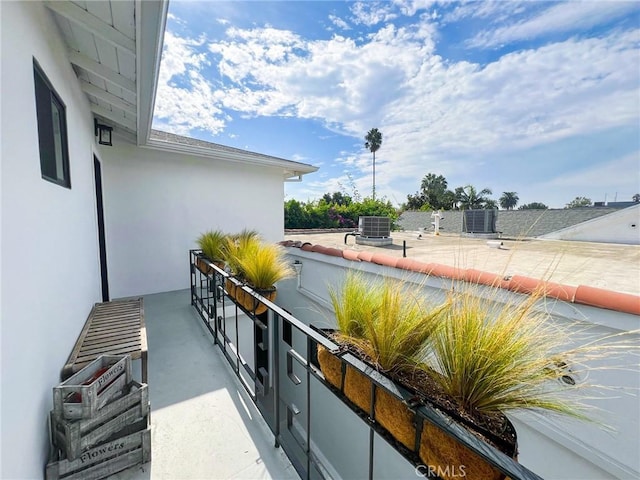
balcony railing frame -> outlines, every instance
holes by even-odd
[[[410,393],[370,366],[332,341],[317,330],[305,324],[292,315],[250,288],[211,262],[203,256],[201,250],[194,249],[189,251],[189,260],[191,279],[191,302],[246,391],[259,408],[274,435],[276,447],[282,447],[303,480],[312,478],[312,467],[320,477],[326,478],[332,475],[311,447],[311,377],[315,378],[353,411],[369,427],[369,478],[374,479],[374,437],[376,432],[396,448],[415,467],[422,463],[418,457],[393,440],[375,419],[375,399],[377,389],[383,389],[407,405],[418,420],[416,424],[418,439],[424,421],[428,421],[510,478],[516,480],[542,480],[539,476],[491,445],[481,440],[443,413],[425,404],[411,401]],[[287,374],[291,382],[299,384],[300,380],[292,370],[294,361],[306,371],[306,410],[305,439],[297,440],[305,455],[305,461],[301,462],[284,439],[281,424],[284,419],[281,404],[287,402],[280,397],[281,365],[280,336],[292,337],[292,328],[306,337],[306,356],[292,348],[284,352],[287,359]],[[313,363],[314,354],[317,350],[317,345],[321,345],[341,360],[343,372],[349,365],[371,380],[371,412],[364,412],[356,406],[340,391],[327,382],[319,367]],[[268,335],[259,342],[254,338],[256,349],[261,348],[259,343],[267,342],[268,360],[266,377],[261,373],[254,352],[254,366],[249,365],[240,352],[239,321],[240,314],[245,314],[254,324],[254,337],[260,333]],[[248,310],[229,296],[224,284],[229,281],[255,299],[253,311]],[[273,393],[273,419],[260,408],[260,398],[268,394],[270,389]],[[229,338],[226,330],[228,309],[233,310],[235,338]],[[256,316],[255,309],[260,304],[267,306],[267,312]],[[203,272],[196,265],[197,258],[208,267],[208,273]],[[243,370],[255,384],[251,385],[241,373]],[[272,385],[268,384],[270,371],[273,376]],[[286,416],[293,414],[288,404]],[[440,478],[429,473],[425,476],[429,478]],[[231,299],[232,303],[224,300]]]

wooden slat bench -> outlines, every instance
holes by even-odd
[[[130,354],[133,360],[140,359],[142,382],[147,384],[147,343],[144,317],[143,298],[120,300],[95,304],[61,373],[61,380],[65,380],[101,355],[105,354],[114,355],[123,355]]]

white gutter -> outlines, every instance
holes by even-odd
[[[280,168],[284,170],[286,180],[293,177],[297,181],[301,181],[302,175],[317,171],[318,167],[306,164],[241,150],[222,146],[218,148],[212,147],[204,147],[196,145],[189,145],[164,141],[153,139],[149,139],[147,143],[141,147],[162,151],[197,156],[227,162],[259,166]]]
[[[136,37],[136,72],[137,94],[137,145],[141,146],[147,143],[150,135],[160,66],[169,1],[165,0],[150,1],[136,0],[135,5]],[[151,21],[147,20],[144,24],[142,19],[154,19]]]

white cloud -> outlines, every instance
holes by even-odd
[[[373,125],[385,126],[391,138],[403,138],[403,142],[416,141],[423,152],[492,148],[505,143],[522,145],[585,132],[597,125],[603,128],[631,121],[637,114],[637,32],[617,34],[601,39],[571,40],[504,56],[483,68],[469,62],[447,63],[434,54],[429,27],[399,29],[389,24],[371,36],[365,44],[357,45],[353,40],[336,35],[332,39],[307,42],[291,32],[273,29],[232,30],[228,33],[234,41],[211,43],[208,50],[220,56],[219,71],[230,80],[228,87],[214,86],[199,73],[200,65],[206,61],[204,53],[194,54],[196,43],[168,34],[161,75],[158,116],[163,117],[177,109],[186,110],[168,97],[190,104],[208,104],[208,114],[224,123],[223,106],[250,116],[289,115],[324,120],[328,127],[355,136]],[[190,101],[188,89],[173,87],[168,83],[174,75],[184,74],[188,69],[191,75],[189,84],[198,98]],[[196,118],[190,123],[219,132],[220,122],[202,125]]]
[[[457,178],[468,176],[478,167],[478,158],[488,162],[494,156],[626,125],[637,125],[640,113],[637,90],[640,84],[639,57],[640,31],[615,31],[597,38],[575,38],[505,55],[485,65],[463,61],[448,61],[435,54],[435,27],[426,20],[401,28],[387,24],[359,42],[336,34],[331,39],[310,41],[292,32],[275,28],[229,29],[225,40],[208,43],[180,38],[167,31],[166,49],[160,79],[156,115],[171,125],[174,131],[203,128],[217,135],[228,120],[224,109],[232,110],[246,118],[258,116],[290,116],[321,121],[329,131],[354,137],[354,149],[333,160],[351,172],[362,195],[371,192],[371,155],[363,148],[363,135],[374,126],[384,132],[383,146],[376,156],[376,191],[402,201],[417,189],[421,177],[431,171]],[[322,180],[315,179],[295,188],[321,193],[338,190],[338,179]],[[202,76],[204,65],[219,61],[220,82]],[[489,14],[479,10],[485,2],[473,2],[477,15]]]
[[[402,14],[410,17],[414,15],[419,11],[422,10],[426,11],[433,7],[437,2],[434,0],[393,0],[393,4],[400,10]]]
[[[493,23],[502,22],[522,13],[529,7],[536,6],[536,2],[511,0],[507,2],[500,0],[485,0],[483,1],[477,1],[463,2],[459,4],[451,11],[445,14],[443,20],[444,23],[455,22],[465,18],[475,18],[484,20]]]
[[[393,12],[393,4],[389,3],[369,2],[364,2],[360,1],[354,3],[350,9],[353,16],[352,19],[355,24],[362,24],[367,26],[371,26],[390,21],[397,17],[397,14]]]
[[[343,30],[350,30],[351,28],[345,20],[335,15],[330,14],[328,17],[329,19],[334,25]]]
[[[207,79],[201,74],[200,69],[209,62],[204,53],[198,52],[198,48],[203,45],[203,40],[196,40],[180,38],[170,32],[166,32],[164,42],[163,58],[159,74],[158,85],[154,115],[155,119],[155,127],[177,134],[188,135],[191,130],[202,129],[217,133],[222,131],[226,122],[226,115],[220,107],[220,103],[222,92],[215,90]]]
[[[447,65],[435,58],[412,82],[413,95],[404,96],[388,108],[393,116],[387,115],[385,121],[405,135],[428,139],[419,143],[427,152],[439,149],[451,152],[506,147],[522,147],[631,122],[638,117],[637,91],[639,76],[637,69],[637,32],[600,39],[573,40],[504,56],[483,68],[464,62]]]
[[[600,25],[634,11],[638,12],[638,4],[634,2],[614,1],[586,1],[579,2],[573,1],[552,6],[530,18],[513,24],[488,31],[482,32],[468,43],[472,46],[483,47],[498,46],[521,40],[528,40],[552,33],[576,31]]]
[[[399,96],[402,84],[419,72],[421,58],[429,55],[433,49],[429,28],[397,29],[389,24],[370,37],[366,44],[359,46],[351,39],[337,35],[328,40],[306,41],[291,32],[273,29],[229,30],[229,36],[234,40],[209,44],[209,51],[221,56],[219,71],[236,85],[225,88],[224,103],[226,107],[252,115],[294,115],[305,118],[323,119],[329,127],[336,124],[344,134],[344,124],[365,115],[380,118],[379,107]],[[379,88],[388,85],[392,88]]]
[[[332,39],[308,42],[290,32],[272,29],[232,30],[232,37],[243,41],[214,43],[209,46],[211,52],[221,55],[220,72],[234,82],[219,95],[224,106],[252,116],[285,115],[321,119],[331,128],[357,137],[373,125],[385,126],[391,138],[402,138],[403,143],[410,142],[426,155],[439,151],[459,151],[524,146],[589,131],[596,125],[603,128],[632,121],[638,113],[637,102],[633,102],[638,84],[637,59],[638,32],[615,34],[601,39],[571,40],[504,56],[483,68],[470,62],[447,63],[434,54],[430,26],[423,24],[421,28],[398,28],[388,25],[380,29],[361,45],[348,38],[335,35]]]

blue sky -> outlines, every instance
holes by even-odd
[[[288,1],[170,1],[153,128],[319,166],[319,172],[305,176],[302,182],[285,184],[285,199],[313,200],[328,192],[372,194],[372,157],[364,147],[364,135],[374,126],[383,133],[383,145],[376,154],[376,195],[399,205],[419,188],[422,177],[428,173],[444,174],[451,189],[469,184],[492,189],[495,200],[505,191],[517,191],[521,204],[537,201],[559,209],[578,195],[597,201],[629,200],[640,191],[640,3],[615,1],[559,2],[525,1],[436,2],[424,0],[398,0],[383,2]]]

